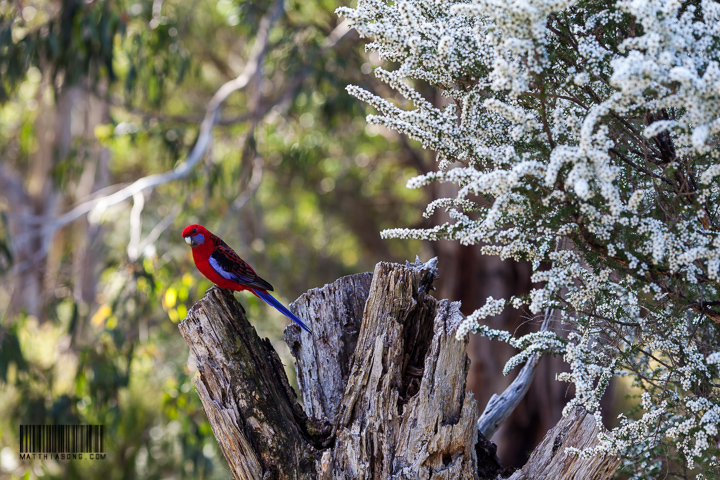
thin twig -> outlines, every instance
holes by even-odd
[[[138,251],[138,255],[143,253],[147,247],[156,242],[159,237],[172,223],[183,208],[179,205],[175,205],[169,214],[164,217],[139,244],[137,249]]]
[[[238,211],[247,203],[259,186],[262,178],[263,170],[263,161],[262,157],[256,156],[253,161],[251,176],[246,189],[234,200],[231,207],[233,211]]]
[[[130,213],[130,240],[127,249],[127,253],[130,260],[134,261],[138,259],[141,252],[139,248],[141,239],[142,221],[142,217],[141,215],[144,208],[145,200],[143,192],[138,192],[133,197],[133,206]]]

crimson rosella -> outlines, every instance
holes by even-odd
[[[200,272],[219,287],[236,291],[248,290],[295,322],[306,331],[312,333],[307,326],[267,291],[273,291],[273,287],[266,281],[258,276],[251,266],[240,258],[238,254],[221,239],[202,226],[196,224],[187,226],[183,231],[182,235],[191,248],[194,262]]]

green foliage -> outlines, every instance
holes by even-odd
[[[0,30],[0,70],[3,74],[0,84],[0,102],[7,101],[19,83],[23,81],[30,66],[48,65],[49,79],[54,86],[59,79],[65,85],[72,85],[85,78],[94,83],[101,77],[106,76],[114,80],[112,61],[114,52],[114,36],[124,33],[125,25],[118,10],[113,9],[111,2],[85,2],[77,0],[64,0],[60,14],[51,15],[49,4],[46,10],[40,10],[34,6],[26,6],[21,9],[22,3],[4,2]]]

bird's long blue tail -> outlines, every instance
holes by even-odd
[[[308,328],[304,322],[303,322],[283,305],[269,293],[266,291],[262,291],[253,289],[253,291],[257,296],[292,320],[309,333],[313,332]]]

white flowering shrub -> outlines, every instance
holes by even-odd
[[[483,244],[485,253],[532,262],[535,288],[527,297],[489,300],[487,305],[468,317],[457,333],[478,332],[510,343],[523,350],[507,367],[519,364],[536,351],[563,355],[571,368],[559,378],[574,384],[576,395],[566,409],[580,404],[600,418],[600,400],[612,376],[628,375],[642,394],[636,410],[621,418],[619,427],[602,433],[600,447],[579,455],[615,453],[626,459],[623,468],[632,478],[654,478],[659,475],[695,478],[720,478],[717,464],[720,417],[720,291],[720,5],[717,1],[641,0],[602,1],[540,0],[475,0],[464,3],[447,0],[358,0],[357,8],[338,9],[370,43],[368,47],[394,68],[374,70],[376,75],[408,100],[402,104],[350,85],[348,91],[378,110],[367,120],[406,134],[437,153],[438,170],[413,179],[408,186],[415,189],[436,181],[457,184],[458,196],[432,201],[424,215],[445,209],[452,221],[430,229],[395,229],[382,232],[387,237],[456,240],[464,244]],[[562,321],[550,332],[514,340],[510,334],[490,330],[480,324],[483,317],[523,305],[535,313],[554,308]],[[436,86],[447,100],[437,107],[413,87],[423,84]]]

